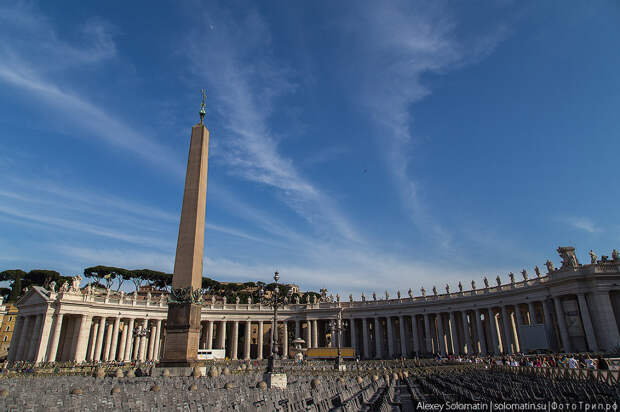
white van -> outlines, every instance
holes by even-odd
[[[200,360],[206,360],[225,359],[225,349],[199,349],[197,358]]]

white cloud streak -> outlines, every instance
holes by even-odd
[[[207,71],[194,72],[195,76],[208,85],[216,104],[218,114],[224,124],[225,132],[220,131],[220,140],[224,149],[220,152],[231,172],[245,179],[275,188],[289,206],[326,236],[337,235],[347,240],[361,241],[361,236],[339,209],[335,202],[306,178],[301,175],[291,160],[280,152],[277,138],[268,126],[275,98],[294,91],[293,73],[273,57],[270,34],[268,28],[260,16],[254,11],[249,11],[241,21],[235,21],[224,11],[212,7],[202,12],[201,19],[206,31],[192,34],[188,38],[190,65],[197,68],[210,67]],[[215,29],[207,29],[212,22]]]
[[[0,81],[36,98],[37,106],[40,100],[46,100],[48,110],[58,113],[74,128],[85,131],[87,135],[99,139],[109,145],[129,151],[158,167],[163,167],[179,176],[183,176],[184,170],[182,163],[171,160],[169,150],[152,139],[138,132],[122,120],[110,114],[87,99],[52,79],[54,73],[61,72],[88,64],[93,65],[114,58],[117,53],[109,25],[100,20],[92,19],[81,29],[85,44],[80,47],[72,45],[59,39],[53,26],[34,8],[18,3],[0,5],[0,37],[11,40],[0,43]]]

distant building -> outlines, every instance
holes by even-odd
[[[17,307],[13,304],[0,304],[0,352],[0,359],[4,359],[7,357],[18,312]]]

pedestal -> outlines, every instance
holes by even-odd
[[[198,361],[197,356],[200,334],[200,315],[201,305],[193,303],[169,303],[168,308],[168,314],[166,328],[166,337],[164,351],[160,366],[165,367],[193,367]]]
[[[267,379],[266,379],[268,387],[269,388],[286,389],[287,387],[287,375],[284,373],[267,373]]]

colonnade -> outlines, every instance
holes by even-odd
[[[508,354],[539,349],[568,352],[617,350],[620,345],[620,257],[612,262],[607,260],[588,265],[568,266],[551,270],[548,275],[511,283],[466,291],[401,298],[367,300],[342,302],[325,299],[319,302],[294,303],[280,307],[278,329],[279,353],[286,358],[294,338],[302,338],[306,348],[330,347],[337,344],[333,323],[341,312],[343,323],[341,346],[354,348],[357,356],[366,359],[380,359],[431,355]],[[95,295],[75,287],[57,294],[36,286],[17,302],[18,314],[9,353],[9,360],[56,361],[107,361],[158,360],[163,350],[167,304],[165,297],[153,301],[149,296],[128,298],[122,294]],[[272,327],[271,309],[258,303],[242,304],[210,301],[203,303],[201,311],[201,334],[199,343],[200,349],[224,349],[229,359],[261,359],[269,356]]]
[[[161,319],[115,317],[57,313],[51,314],[40,313],[35,315],[18,315],[8,357],[9,361],[22,360],[41,362],[68,361],[82,362],[87,361],[158,361],[162,351],[163,335],[162,331],[165,327],[165,321]]]

